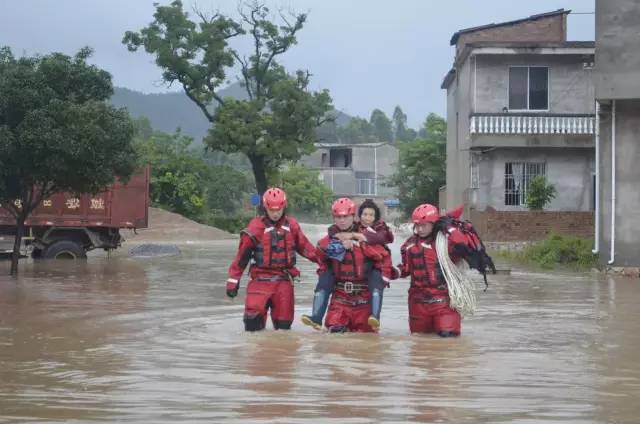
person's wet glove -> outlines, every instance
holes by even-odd
[[[227,296],[231,298],[235,298],[237,296],[239,288],[239,282],[238,280],[228,279],[226,282],[226,292]]]

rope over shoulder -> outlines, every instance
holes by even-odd
[[[463,316],[473,315],[477,307],[477,300],[473,283],[467,278],[465,274],[451,259],[448,252],[448,241],[446,236],[442,231],[438,231],[436,238],[436,251],[439,263],[442,269],[448,288],[450,300],[450,307],[456,310]]]

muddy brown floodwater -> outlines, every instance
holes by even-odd
[[[242,331],[243,294],[233,301],[225,297],[224,280],[237,240],[185,245],[181,257],[146,259],[91,257],[88,262],[23,262],[19,279],[8,278],[8,263],[0,261],[0,422],[170,422],[183,421],[255,423],[314,422],[367,423],[371,422],[536,423],[640,423],[640,283],[636,280],[592,274],[546,273],[514,269],[511,275],[492,276],[489,291],[479,294],[479,311],[463,321],[463,335],[456,339],[409,335],[407,321],[407,280],[399,280],[386,292],[380,334],[336,335],[317,333],[299,323],[300,314],[309,312],[314,283],[314,268],[301,259],[304,279],[296,289],[296,321],[291,332],[269,330],[254,335]]]

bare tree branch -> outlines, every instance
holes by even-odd
[[[292,27],[288,20],[287,19],[282,12],[282,11],[281,7],[278,11],[280,17],[285,23],[288,28],[290,28]],[[294,16],[295,18],[295,15]]]
[[[219,10],[215,12],[212,16],[209,17],[198,7],[197,2],[193,4],[192,10],[204,23],[211,24],[220,16]]]
[[[213,116],[208,110],[205,105],[196,98],[190,91],[183,83],[183,88],[186,94],[201,110],[209,121],[209,122],[213,122]],[[217,94],[213,93],[214,98],[223,106],[224,103]]]
[[[246,89],[250,100],[253,100],[253,95],[252,90],[249,79],[248,70],[248,63],[245,59],[241,58],[235,50],[231,50],[231,52],[234,57],[241,65],[241,72],[243,76],[245,83]]]

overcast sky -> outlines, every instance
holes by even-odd
[[[521,18],[562,8],[578,12],[594,12],[594,0],[545,0],[529,1],[495,0],[281,0],[276,2],[269,0],[267,4],[309,13],[308,23],[298,36],[299,44],[281,58],[281,62],[289,69],[309,69],[313,75],[313,88],[329,88],[336,108],[350,114],[368,117],[373,108],[381,108],[390,116],[395,105],[400,105],[407,114],[411,126],[418,127],[429,112],[444,114],[446,107],[444,92],[440,88],[441,80],[452,64],[454,48],[448,44],[452,34],[459,29]],[[172,90],[161,84],[160,73],[151,56],[144,53],[129,53],[120,42],[125,30],[138,30],[150,22],[154,11],[153,0],[0,0],[0,45],[9,45],[17,55],[60,51],[71,55],[86,44],[96,50],[91,61],[112,73],[115,85],[145,92],[160,92]],[[594,40],[594,14],[571,14],[568,23],[568,39],[573,40]],[[197,0],[199,9],[235,13],[237,0]],[[184,4],[196,3],[188,0]]]

